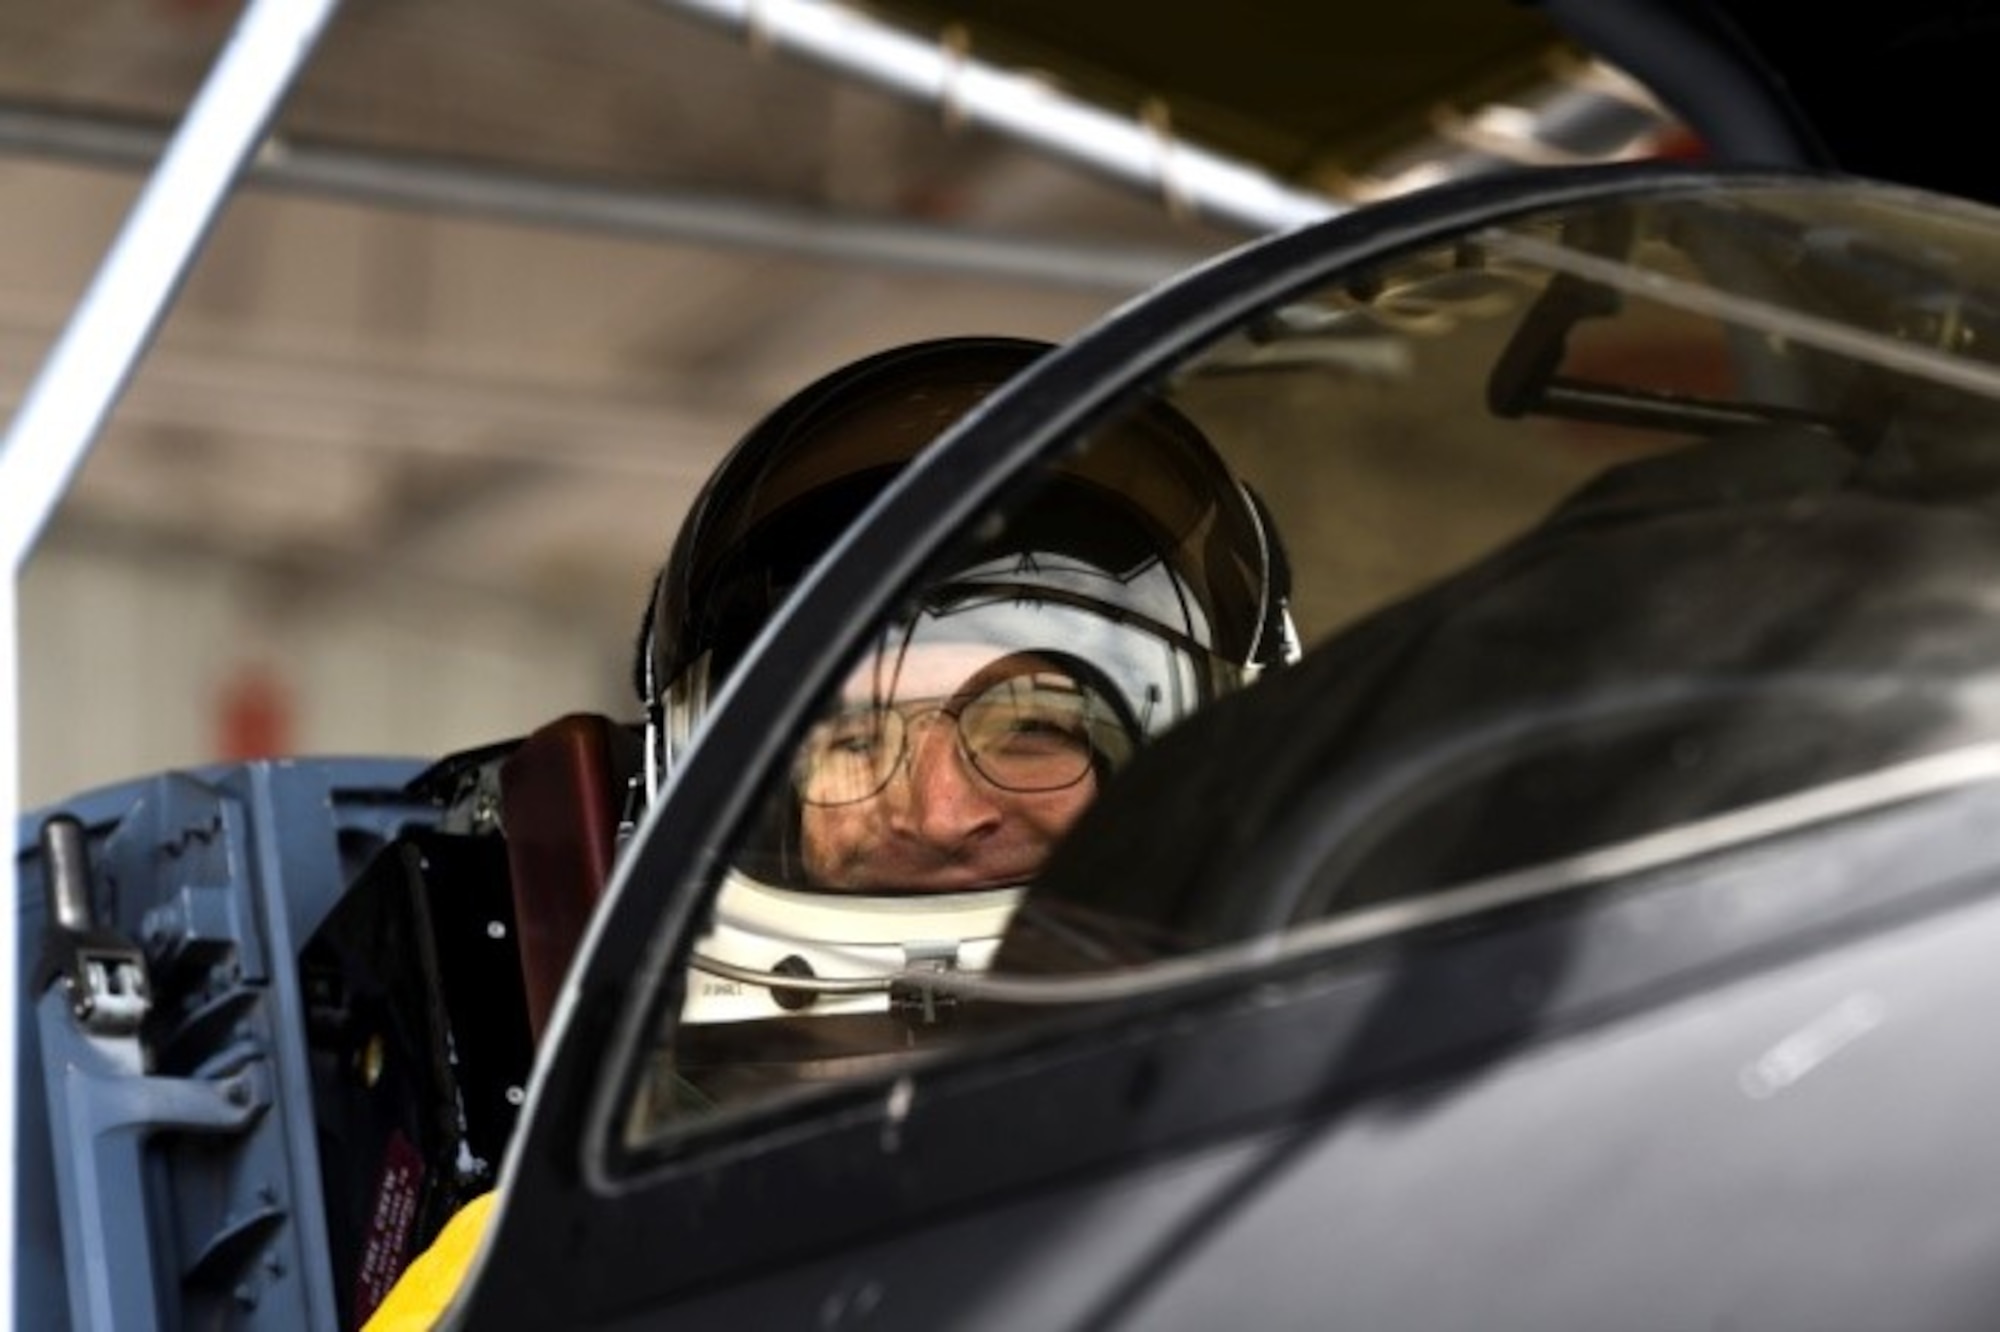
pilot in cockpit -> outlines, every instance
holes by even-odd
[[[1157,405],[1088,436],[1082,448],[1052,464],[999,528],[960,545],[871,642],[771,783],[752,836],[738,847],[691,966],[672,1053],[674,1106],[729,1102],[779,1087],[855,1073],[939,1034],[938,1013],[897,993],[889,977],[930,966],[976,969],[988,962],[1022,893],[1058,840],[1134,750],[1265,668],[1297,657],[1282,551],[1258,503],[1186,418]],[[640,635],[635,684],[648,711],[645,798],[665,790],[714,694],[784,599],[916,453],[1049,349],[1032,341],[968,336],[888,349],[831,373],[787,400],[742,438],[699,494],[658,578]],[[426,1328],[448,1302],[476,1248],[493,1195],[472,1201],[406,1273],[367,1324],[368,1332]]]
[[[1284,560],[1259,506],[1185,417],[1156,404],[1088,437],[1083,448],[1051,465],[997,531],[960,545],[896,618],[880,627],[767,795],[763,816],[716,902],[712,932],[698,943],[674,1055],[675,1075],[703,1096],[731,1099],[776,1082],[840,1075],[865,1058],[926,1040],[935,1014],[907,1012],[884,978],[918,968],[984,966],[1026,884],[1059,838],[1137,747],[1297,649],[1285,606]],[[1019,340],[957,337],[892,349],[842,369],[804,390],[751,431],[717,472],[696,504],[658,581],[637,671],[651,717],[654,784],[670,776],[711,692],[793,586],[916,452],[1047,348]]]

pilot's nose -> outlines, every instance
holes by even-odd
[[[911,735],[906,778],[895,812],[901,830],[940,846],[955,846],[1000,823],[1001,809],[990,786],[975,773],[959,749],[952,724],[939,718]]]

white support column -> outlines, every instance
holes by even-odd
[[[229,190],[253,154],[339,0],[251,0],[73,316],[30,388],[0,448],[0,748],[0,822],[11,841],[0,872],[0,1071],[0,1141],[10,1153],[18,1150],[18,1025],[28,1017],[19,965],[20,685],[19,582],[24,565],[214,224]],[[13,1274],[17,1235],[14,1188],[0,1189],[0,1251]],[[0,1330],[12,1329],[17,1312],[13,1278],[0,1309]]]

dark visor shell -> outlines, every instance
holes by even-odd
[[[815,382],[776,409],[740,441],[697,498],[658,581],[643,652],[651,652],[652,690],[640,681],[640,695],[657,694],[705,654],[715,674],[727,673],[781,602],[908,462],[999,387],[1049,350],[1045,344],[1008,338],[952,338],[899,347],[851,364]],[[1093,432],[1085,447],[1051,464],[1050,479],[995,537],[957,553],[956,568],[986,563],[1010,553],[1075,559],[1116,575],[1163,560],[1186,589],[1205,650],[1240,664],[1258,659],[1271,594],[1264,533],[1248,501],[1206,439],[1180,414],[1155,403]]]

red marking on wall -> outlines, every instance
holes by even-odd
[[[218,697],[216,753],[224,761],[256,759],[285,755],[294,752],[294,713],[289,690],[274,669],[261,665],[248,665],[237,668],[225,679]]]

